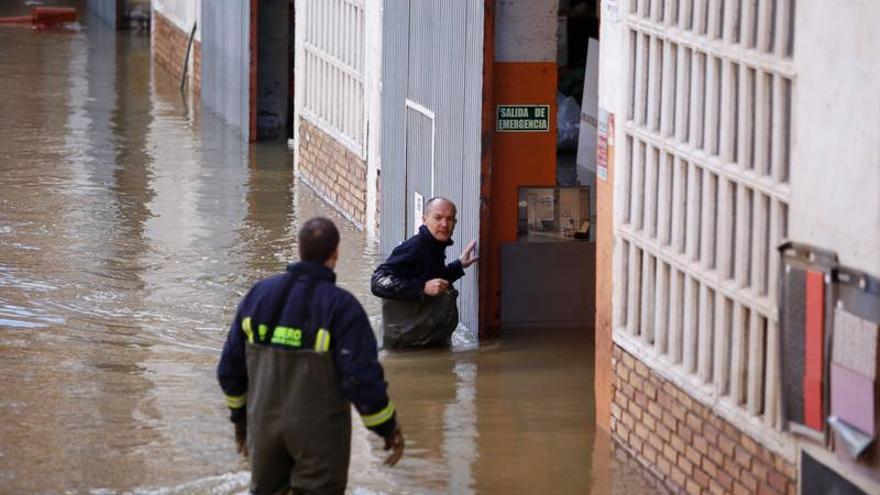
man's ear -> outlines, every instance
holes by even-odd
[[[326,266],[332,269],[335,269],[335,267],[339,258],[339,248],[337,247],[335,251],[333,253],[328,259],[325,263]]]
[[[427,215],[423,214],[421,218],[421,222],[424,224],[426,224],[427,220]]]

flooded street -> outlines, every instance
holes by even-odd
[[[213,371],[237,302],[254,281],[281,270],[296,255],[295,234],[301,221],[318,214],[332,217],[343,235],[338,283],[358,296],[376,323],[380,302],[369,293],[369,275],[378,262],[377,245],[336,214],[293,176],[291,155],[284,144],[248,145],[220,121],[180,95],[177,80],[151,63],[148,33],[117,32],[86,15],[81,4],[78,29],[41,32],[18,28],[0,28],[0,384],[0,493],[242,493],[248,488],[248,464],[234,453],[232,429]],[[594,431],[591,334],[577,336],[511,339],[449,351],[381,355],[408,444],[404,459],[395,469],[382,468],[381,440],[368,435],[356,417],[349,487],[352,493],[656,493],[650,482],[631,462],[617,458],[606,435]],[[0,3],[0,16],[26,13],[23,1]]]

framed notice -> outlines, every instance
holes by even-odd
[[[414,234],[418,232],[419,229],[422,224],[422,219],[424,211],[424,203],[423,196],[417,192],[414,192],[414,214],[413,218],[414,224]]]
[[[607,20],[614,22],[618,22],[620,18],[620,11],[619,0],[605,0],[606,10],[606,16]]]
[[[496,115],[496,132],[549,132],[550,128],[550,105],[498,105]]]
[[[609,164],[613,164],[614,154],[614,144],[615,122],[614,114],[605,110],[600,108],[597,133],[597,154],[596,158],[597,170],[597,175],[600,180],[607,181]]]
[[[588,187],[518,187],[518,242],[546,242],[576,240],[589,240],[590,224],[590,192]]]

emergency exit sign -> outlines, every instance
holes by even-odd
[[[549,125],[550,105],[497,105],[497,117],[496,132],[549,132],[550,128]]]

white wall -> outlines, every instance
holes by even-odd
[[[365,229],[371,237],[378,238],[378,231],[376,227],[378,213],[377,208],[379,201],[377,190],[377,182],[381,167],[381,146],[382,138],[381,134],[382,84],[383,6],[381,0],[366,1],[365,10],[365,50],[365,108],[367,125],[367,150],[366,154],[367,166],[367,196]]]
[[[557,58],[558,0],[496,0],[495,62],[555,62]]]
[[[188,35],[192,28],[194,21],[201,25],[201,0],[152,0],[152,7],[154,11],[162,13],[165,17],[169,19],[180,29]],[[201,43],[201,29],[197,28],[195,39]]]
[[[793,146],[791,172],[790,237],[794,240],[811,244],[837,252],[843,264],[880,276],[880,62],[877,55],[880,51],[880,3],[875,0],[838,0],[827,2],[798,1],[796,16],[795,59],[798,74],[795,86],[793,108]]]
[[[599,52],[598,113],[606,111],[615,115],[619,123],[625,118],[627,77],[625,29],[622,19],[622,8],[619,1],[602,0]],[[622,256],[617,255],[619,249],[620,239],[616,234],[613,240],[613,255],[612,300],[612,311],[616,312],[621,303],[619,295],[622,294],[624,279],[615,275],[621,272]],[[611,188],[613,197],[613,212],[623,207],[620,195],[613,193],[615,189],[597,176],[595,188]],[[625,139],[622,125],[615,125],[614,143],[621,143]],[[604,230],[607,226],[598,226]],[[610,169],[614,166],[609,163]],[[616,155],[622,154],[616,151]]]

